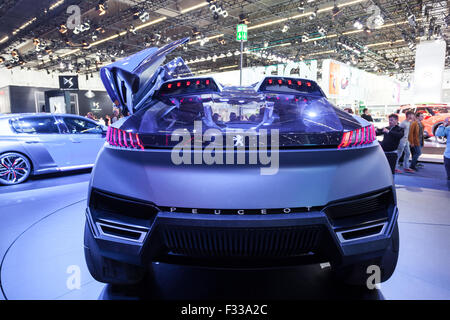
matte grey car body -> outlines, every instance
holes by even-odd
[[[399,253],[398,213],[394,181],[385,155],[375,137],[374,127],[360,117],[352,116],[330,104],[314,80],[268,76],[252,87],[227,87],[218,85],[212,77],[194,77],[176,78],[170,66],[183,66],[182,61],[176,59],[158,68],[166,53],[185,40],[180,40],[158,50],[151,48],[102,69],[102,79],[111,98],[128,116],[114,123],[109,129],[105,146],[99,153],[90,181],[84,240],[86,261],[90,272],[97,281],[116,284],[132,284],[144,279],[155,280],[152,270],[152,261],[223,268],[276,267],[316,262],[329,262],[339,279],[351,284],[366,285],[368,267],[375,265],[381,269],[380,281],[387,281],[394,271]],[[181,132],[189,134],[183,142],[189,145],[186,154],[195,156],[204,152],[202,146],[191,148],[190,141],[198,139],[193,135],[203,133],[194,123],[198,118],[204,126],[235,135],[235,129],[256,127],[279,128],[279,168],[275,175],[261,175],[260,166],[248,163],[207,164],[188,161],[181,164],[173,162],[171,141],[177,141]],[[235,145],[220,151],[232,158],[251,154],[251,148],[235,149]],[[221,109],[224,113],[214,117]],[[182,128],[177,134],[174,128]]]
[[[14,184],[18,182],[24,182],[18,180],[6,182],[8,164],[8,160],[2,159],[7,155],[24,156],[30,163],[30,175],[36,175],[69,170],[89,168],[93,166],[98,153],[104,144],[106,128],[94,121],[77,115],[67,114],[29,113],[27,114],[9,114],[0,116],[0,158],[5,164],[0,163],[1,169],[5,170],[0,174],[4,174],[0,179],[0,184]],[[9,176],[14,180],[14,175]]]

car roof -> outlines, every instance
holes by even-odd
[[[0,119],[9,118],[23,117],[27,117],[34,116],[32,117],[38,116],[36,117],[53,116],[65,116],[84,117],[79,115],[73,114],[53,113],[11,113],[7,114],[0,114]]]

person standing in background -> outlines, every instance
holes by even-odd
[[[401,122],[399,126],[404,129],[404,135],[400,141],[397,153],[398,154],[397,159],[399,159],[404,151],[403,165],[404,171],[410,173],[414,173],[415,171],[409,168],[408,164],[410,156],[410,147],[408,139],[409,135],[409,132],[411,123],[415,118],[414,112],[410,111],[409,110],[406,114],[406,118],[405,120]],[[395,169],[396,174],[397,173],[401,173],[403,172],[399,169]],[[399,165],[397,160],[397,166]]]
[[[389,118],[389,126],[381,129],[376,129],[376,135],[384,135],[384,137],[380,144],[385,154],[391,169],[393,175],[395,172],[395,168],[397,161],[397,150],[399,146],[400,141],[404,135],[404,129],[398,126],[398,116],[395,114],[390,114],[388,120]]]
[[[88,112],[86,116],[86,118],[93,120],[95,120],[95,118],[92,112]]]
[[[442,125],[440,125],[436,131],[435,136],[438,137],[446,137],[447,141],[446,142],[446,148],[444,152],[444,163],[447,175],[447,180],[450,180],[450,127],[449,125],[450,117],[447,117]]]
[[[106,126],[110,126],[111,124],[111,119],[110,115],[106,114],[105,117],[105,124]]]
[[[372,117],[368,112],[368,109],[366,108],[363,109],[363,114],[360,116],[364,119],[369,122],[373,122],[374,121]]]
[[[111,124],[112,124],[120,119],[120,112],[118,108],[116,107],[114,107],[113,110],[113,115],[111,119]]]
[[[416,113],[416,121],[412,122],[410,128],[408,140],[411,146],[412,158],[411,162],[410,169],[417,171],[417,166],[418,158],[420,157],[424,143],[424,138],[423,133],[424,129],[421,121],[424,119],[423,113]]]

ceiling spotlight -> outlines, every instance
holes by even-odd
[[[205,37],[200,40],[200,45],[203,46],[209,41],[209,38]]]
[[[150,18],[150,16],[148,12],[144,11],[139,13],[139,19],[142,21],[140,22],[145,22],[149,20]]]
[[[333,17],[337,16],[340,12],[341,11],[336,4],[335,4],[332,10],[332,13]]]
[[[363,28],[363,24],[358,20],[356,20],[353,25],[355,29],[361,30]]]
[[[242,12],[239,16],[240,22],[238,23],[243,24],[249,24],[249,18],[247,14],[243,13]]]
[[[365,33],[370,34],[371,33],[371,29],[367,27],[365,27],[364,30]]]
[[[415,28],[416,26],[416,19],[414,15],[415,14],[412,14],[407,17],[408,23],[409,23],[411,27]]]
[[[129,31],[135,35],[136,33],[136,31],[134,25],[131,25],[129,29]]]
[[[269,46],[269,42],[267,41],[265,41],[264,44],[264,48],[267,48]]]
[[[321,36],[325,36],[326,34],[326,30],[322,27],[318,26],[318,32]]]
[[[298,7],[297,8],[300,13],[304,13],[305,9],[305,1],[301,1],[298,3]]]
[[[67,28],[63,23],[58,29],[61,34],[62,34],[66,33],[68,29]]]
[[[4,63],[6,61],[4,57],[0,56],[0,64]]]
[[[288,31],[289,30],[289,26],[288,25],[284,25],[282,29],[283,34],[284,33]]]
[[[373,22],[376,29],[380,28],[384,23],[384,19],[381,15],[377,15],[379,16],[376,16]]]
[[[11,52],[11,56],[14,58],[18,57],[19,55],[19,53],[17,49],[13,49]]]
[[[201,34],[196,27],[193,27],[192,31],[192,35],[198,40],[201,38]]]
[[[304,42],[310,41],[308,40],[310,39],[309,36],[307,34],[303,34],[305,35],[302,35],[301,41]]]
[[[448,15],[444,18],[444,21],[447,26],[450,26],[450,14]]]
[[[309,17],[310,20],[312,20],[318,15],[314,12],[312,12]]]
[[[219,18],[219,14],[220,15],[225,18],[228,17],[228,12],[225,10],[224,10],[222,6],[214,4],[210,4],[209,8],[213,13],[214,20],[216,20]]]
[[[99,15],[100,16],[104,15],[106,13],[107,7],[105,2],[107,1],[104,0],[102,0],[97,4],[96,9],[98,11]]]

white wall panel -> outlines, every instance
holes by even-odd
[[[438,103],[442,102],[443,72],[444,74],[445,60],[446,44],[444,40],[435,40],[431,41],[424,41],[417,45],[415,61],[414,82],[414,103]]]

